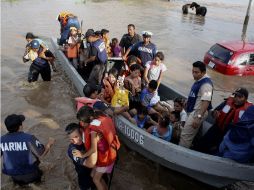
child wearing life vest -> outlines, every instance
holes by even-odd
[[[80,42],[80,37],[78,36],[78,32],[77,28],[73,27],[70,27],[70,35],[68,39],[68,44],[66,48],[66,53],[68,58],[76,70],[78,67],[78,62],[79,52],[80,44],[81,40]]]
[[[120,147],[120,143],[117,136],[114,124],[112,119],[100,113],[94,111],[91,107],[84,106],[77,112],[77,117],[80,122],[80,125],[83,129],[83,134],[85,142],[84,141],[87,153],[83,154],[82,155],[79,151],[75,151],[73,155],[76,156],[80,156],[84,158],[89,156],[97,151],[98,153],[98,157],[96,165],[93,169],[91,175],[96,186],[98,190],[107,190],[107,186],[105,182],[102,178],[103,173],[111,173],[117,156],[117,151]],[[101,136],[98,141],[98,135]]]

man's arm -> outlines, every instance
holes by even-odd
[[[45,147],[35,136],[32,136],[32,140],[30,141],[28,145],[29,145],[31,150],[33,153],[34,154],[38,157],[42,157],[46,155],[49,151],[52,145],[54,144],[55,140],[53,138],[49,138],[49,140]]]

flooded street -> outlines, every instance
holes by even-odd
[[[1,130],[2,134],[6,133],[4,119],[8,114],[16,113],[25,115],[24,130],[36,135],[45,144],[49,136],[55,138],[56,142],[51,151],[42,161],[41,167],[44,172],[43,181],[40,185],[33,185],[25,189],[47,189],[52,190],[77,189],[76,174],[72,163],[67,156],[66,151],[69,142],[64,132],[65,125],[76,121],[74,99],[78,94],[73,86],[58,66],[58,73],[53,73],[52,82],[38,82],[31,84],[26,83],[29,64],[22,63],[22,57],[26,46],[25,33],[31,32],[45,39],[59,36],[59,24],[55,19],[60,11],[67,10],[78,16],[79,21],[83,20],[83,32],[90,28],[97,30],[104,28],[109,29],[111,38],[116,37],[120,40],[122,35],[127,32],[127,25],[131,23],[135,24],[138,33],[144,30],[149,30],[154,33],[152,40],[165,54],[165,64],[169,67],[162,82],[185,94],[188,93],[193,82],[191,71],[192,63],[197,60],[202,60],[205,53],[214,43],[225,40],[239,40],[241,36],[242,25],[249,0],[238,1],[234,0],[199,0],[199,4],[206,6],[208,10],[206,18],[194,16],[194,14],[182,15],[180,7],[188,1],[144,0],[66,0],[2,0],[1,5]],[[112,190],[140,190],[144,189],[148,190],[213,189],[212,187],[202,184],[190,178],[162,167],[158,168],[155,164],[123,146],[120,151],[120,161],[116,168],[112,184]],[[237,76],[226,76],[208,69],[208,72],[215,84],[215,89],[213,101],[214,107],[238,87],[246,87],[250,93],[250,100],[254,103],[254,76],[241,77]],[[254,41],[254,7],[252,7],[250,20],[247,32],[247,37],[250,41]],[[1,175],[1,189],[20,189],[13,185],[7,176]]]

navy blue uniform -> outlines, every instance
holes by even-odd
[[[135,52],[135,54],[136,54],[139,59],[140,57],[143,66],[145,66],[145,65],[148,61],[152,61],[155,57],[156,51],[157,53],[157,49],[155,45],[156,44],[151,43],[151,41],[148,45],[144,45],[144,42],[139,42],[137,43],[132,46],[131,47],[131,51]]]
[[[102,77],[103,77],[106,66],[107,60],[107,55],[104,41],[100,39],[97,40],[91,44],[91,55],[89,56],[95,56],[96,58],[92,65],[92,70],[89,76],[88,83],[96,85],[100,85],[101,83]]]
[[[35,136],[22,132],[15,132],[13,133],[8,133],[1,137],[1,154],[3,157],[3,165],[2,172],[7,175],[12,176],[13,180],[20,184],[24,184],[36,181],[40,179],[42,173],[39,169],[38,164],[39,166],[39,161],[38,157],[42,155],[45,150],[44,145],[40,143],[40,142]]]
[[[73,156],[72,151],[72,150],[76,149],[82,152],[83,151],[85,151],[85,148],[83,144],[81,145],[70,144],[68,150],[68,155],[71,159],[73,162],[75,166],[75,169],[78,175],[78,181],[80,189],[81,190],[86,190],[92,187],[93,185],[92,179],[90,175],[91,171],[91,169],[79,164],[78,161],[79,158]]]

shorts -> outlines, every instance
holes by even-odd
[[[101,173],[111,173],[113,169],[115,163],[113,162],[111,165],[103,167],[99,167],[97,166],[95,167],[95,171]]]

